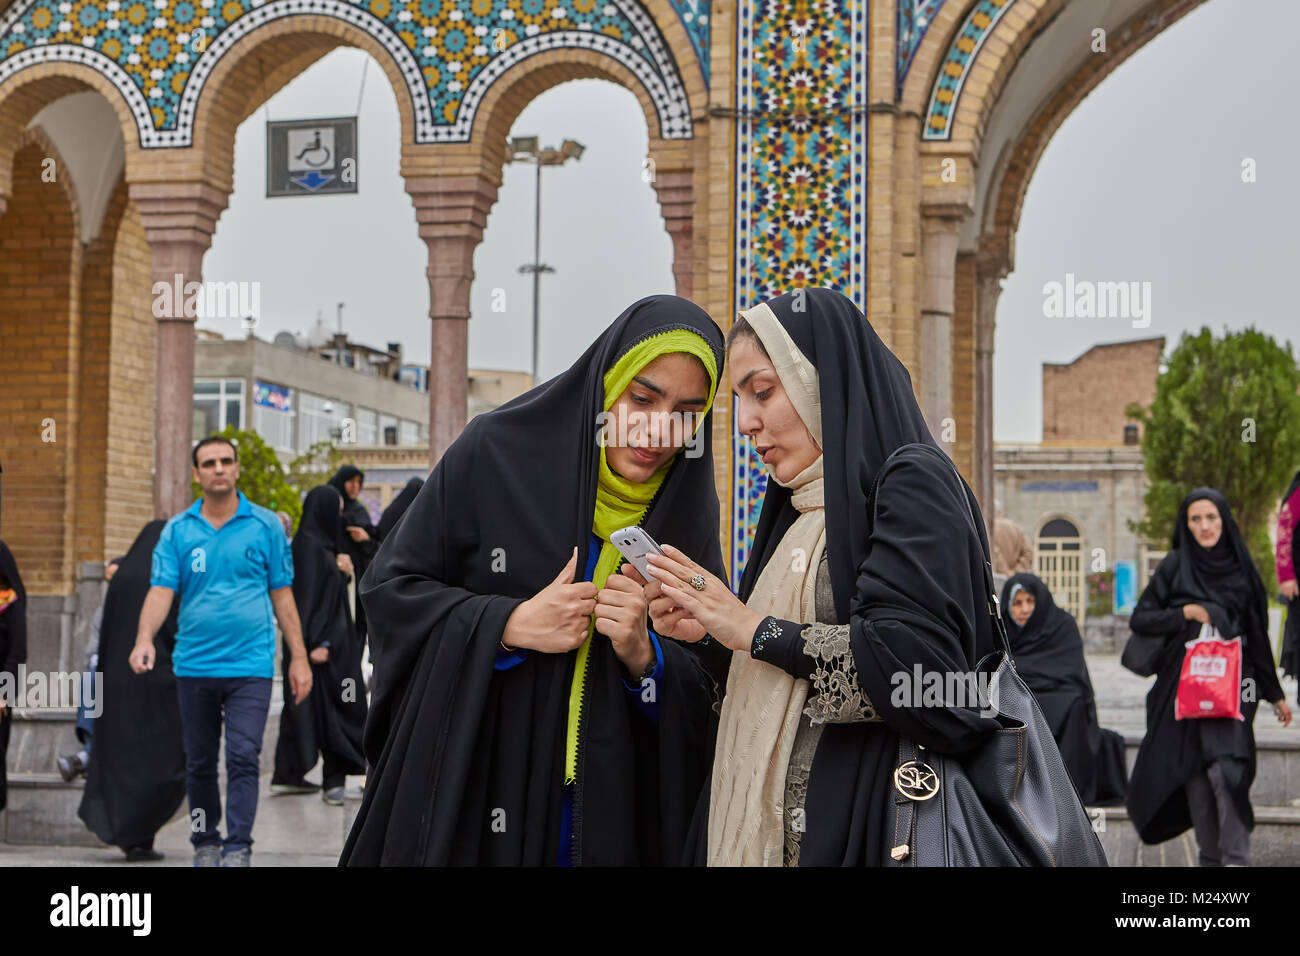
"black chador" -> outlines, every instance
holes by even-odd
[[[378,538],[381,543],[390,534],[415,498],[424,483],[424,478],[411,478],[397,495],[384,510],[377,526]]]
[[[1138,634],[1164,636],[1165,645],[1157,664],[1156,681],[1147,697],[1147,729],[1130,778],[1127,807],[1142,840],[1151,844],[1174,838],[1193,825],[1184,784],[1218,759],[1231,779],[1224,780],[1238,816],[1251,828],[1254,820],[1248,794],[1257,769],[1253,723],[1259,700],[1277,702],[1284,698],[1268,645],[1266,592],[1225,498],[1216,489],[1197,488],[1182,501],[1172,537],[1172,549],[1157,566],[1130,618],[1130,627]],[[1203,605],[1221,636],[1243,638],[1242,665],[1243,689],[1241,704],[1244,721],[1229,718],[1175,720],[1174,704],[1187,642],[1198,638],[1203,624],[1184,618],[1184,605]],[[1216,506],[1223,522],[1220,537],[1211,549],[1200,545],[1187,525],[1190,504],[1206,499]]]
[[[1056,605],[1048,588],[1036,575],[1027,572],[1014,575],[1004,584],[1001,601],[1015,668],[1035,695],[1082,801],[1089,805],[1109,805],[1123,802],[1126,787],[1125,744],[1120,734],[1099,727],[1093,690],[1083,652],[1083,642],[1073,615]],[[1012,601],[1018,587],[1027,590],[1034,598],[1034,610],[1023,626],[1017,625],[1011,614]]]
[[[367,709],[364,680],[361,669],[361,642],[353,628],[348,605],[345,574],[337,566],[341,497],[331,485],[324,485],[311,490],[304,501],[301,519],[292,543],[294,578],[292,588],[307,651],[327,646],[329,655],[325,662],[312,662],[313,684],[310,694],[299,704],[286,694],[276,750],[274,783],[299,784],[321,756],[324,760],[324,789],[342,786],[346,775],[366,772],[361,747]],[[289,655],[287,645],[282,648],[284,687],[288,687]]]
[[[708,652],[661,637],[664,681],[657,688],[658,722],[647,720],[625,683],[625,672],[608,638],[590,635],[576,731],[576,783],[565,782],[572,681],[579,653],[527,653],[525,661],[506,670],[496,667],[507,620],[516,607],[554,581],[576,548],[579,581],[592,550],[601,468],[599,436],[607,374],[622,370],[646,342],[663,336],[695,343],[665,351],[691,351],[716,375],[722,364],[722,334],[705,311],[677,296],[652,296],[630,306],[566,372],[472,421],[446,452],[376,556],[359,589],[374,633],[371,715],[366,728],[366,754],[372,765],[361,810],[343,852],[342,865],[555,865],[561,858],[579,865],[633,865],[680,861],[691,811],[711,768],[714,682],[702,662]],[[674,545],[716,574],[723,575],[708,414],[696,434],[701,447],[675,454],[639,522],[656,541]]]
[[[155,659],[152,669],[136,675],[129,663],[145,598],[150,588],[152,553],[166,523],[155,519],[141,530],[108,586],[103,607],[97,670],[102,677],[102,712],[95,721],[94,750],[78,815],[103,842],[126,849],[150,847],[157,831],[177,812],[186,796],[185,758],[175,680],[171,660],[178,623],[179,601],[174,599],[169,613],[154,639]]]

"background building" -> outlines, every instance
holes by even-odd
[[[208,330],[196,329],[193,440],[230,426],[256,431],[286,465],[320,441],[332,440],[367,474],[361,497],[377,522],[380,513],[410,478],[428,475],[428,367],[402,363],[402,343],[390,342],[384,351],[349,340],[345,333],[324,333],[319,324],[309,335],[281,332],[271,342],[252,336],[233,340]],[[468,392],[470,418],[498,406],[532,386],[529,373],[498,370],[470,370]]]
[[[1129,401],[1149,405],[1154,399],[1164,337],[1096,345],[1070,363],[1043,365],[1043,441],[1036,445],[995,444],[995,494],[1004,516],[1020,525],[1034,546],[1034,571],[1048,584],[1058,605],[1072,613],[1083,629],[1091,591],[1095,610],[1108,603],[1114,608],[1118,578],[1118,608],[1124,610],[1144,585],[1149,571],[1164,553],[1147,551],[1127,523],[1142,518],[1146,485],[1139,423],[1123,415]]]

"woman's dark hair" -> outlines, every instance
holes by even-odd
[[[739,316],[728,331],[724,343],[724,353],[729,353],[736,341],[742,337],[747,337],[752,339],[764,356],[770,360],[770,356],[757,333],[749,322],[743,316]]]

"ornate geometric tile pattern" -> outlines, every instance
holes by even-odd
[[[917,49],[934,18],[947,0],[898,0],[897,43],[897,53],[896,72],[897,94],[900,98],[906,77]]]
[[[866,242],[867,18],[868,0],[738,0],[737,15],[735,186],[736,229],[733,253],[737,312],[795,287],[822,286],[837,289],[865,309]],[[733,433],[734,457],[731,568],[737,584],[752,542],[766,480],[764,465],[754,455],[751,443],[737,431]]]
[[[605,53],[632,71],[645,86],[656,106],[662,138],[691,138],[692,132],[686,95],[673,56],[649,14],[637,0],[71,0],[19,0],[0,19],[0,83],[25,66],[51,61],[82,62],[107,76],[121,92],[135,115],[143,147],[189,146],[192,141],[194,111],[208,75],[234,43],[258,27],[281,18],[309,14],[327,15],[349,22],[377,38],[394,58],[407,84],[416,116],[416,143],[467,141],[475,112],[490,84],[512,65],[536,53],[557,48],[579,48]]]
[[[708,85],[710,76],[709,53],[710,33],[709,16],[710,0],[668,0],[681,19],[698,60],[705,84]]]
[[[1014,4],[1015,0],[981,0],[971,11],[946,56],[932,92],[921,137],[925,140],[947,140],[951,138],[951,121],[969,69],[978,51],[1004,13]]]

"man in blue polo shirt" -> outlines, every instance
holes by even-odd
[[[260,751],[270,703],[278,619],[291,653],[289,690],[299,704],[311,690],[312,675],[291,588],[293,573],[291,551],[280,521],[272,511],[251,503],[235,486],[239,476],[237,451],[230,441],[213,436],[201,440],[193,450],[194,475],[204,496],[168,521],[152,554],[151,586],[142,609],[130,663],[136,674],[151,670],[156,659],[153,638],[169,612],[175,591],[180,593],[179,624],[172,656],[182,725],[195,866],[250,866],[253,823],[257,806]],[[219,831],[221,804],[217,771],[223,716],[226,730],[227,797],[225,841]]]

